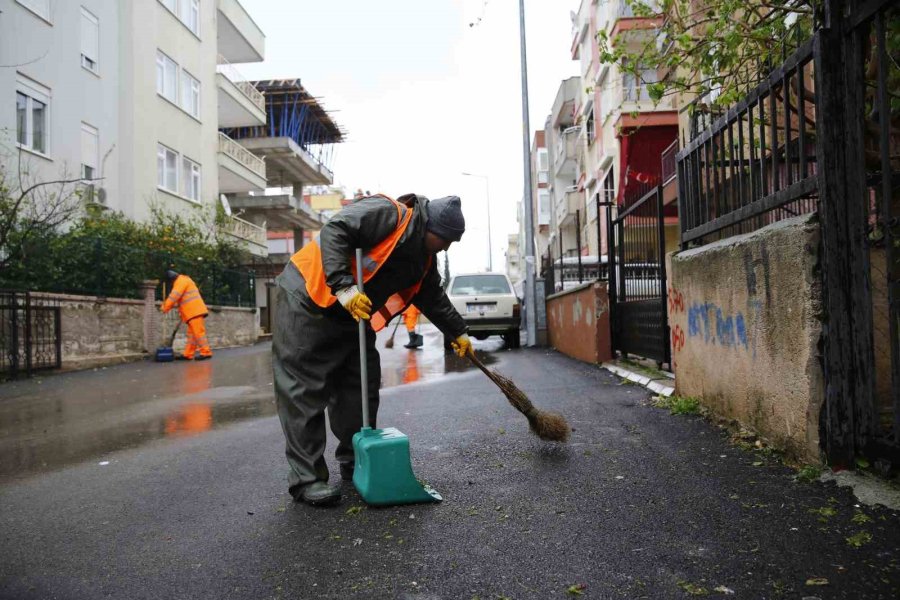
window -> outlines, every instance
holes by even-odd
[[[177,180],[178,154],[174,151],[158,143],[157,162],[158,181],[157,183],[158,187],[177,194],[178,190]]]
[[[157,69],[157,93],[174,103],[177,101],[177,79],[178,65],[170,58],[158,50],[156,59]]]
[[[469,296],[499,294],[512,294],[506,276],[502,275],[484,274],[477,275],[470,275],[458,276],[454,279],[450,294],[456,296]]]
[[[45,20],[49,21],[50,14],[49,13],[49,0],[17,0],[17,2]]]
[[[586,124],[586,133],[589,146],[591,144],[592,144],[595,139],[595,134],[596,130],[595,125],[595,120],[593,106],[589,110],[588,116]]]
[[[81,9],[81,63],[83,67],[95,73],[98,73],[99,47],[99,22],[97,18],[83,7]]]
[[[550,221],[550,198],[549,193],[546,189],[538,190],[538,225],[549,225]]]
[[[186,112],[199,119],[200,115],[200,82],[194,78],[186,71],[182,69],[181,76],[181,95],[182,99],[181,106]]]
[[[17,79],[16,106],[17,141],[20,146],[37,152],[47,154],[49,145],[48,130],[49,120],[48,116],[49,90],[43,86],[20,75]]]
[[[180,0],[181,4],[180,19],[188,28],[192,32],[199,37],[199,0]]]
[[[81,178],[88,180],[96,178],[97,170],[99,162],[99,138],[97,129],[85,123],[81,123]]]
[[[201,185],[200,165],[187,158],[182,158],[182,196],[198,202],[200,201]]]
[[[623,72],[623,82],[624,100],[635,102],[645,100],[650,100],[648,84],[656,83],[658,78],[657,70],[654,68],[649,68],[643,65],[637,65],[636,74],[628,72]]]
[[[199,37],[200,33],[200,0],[160,0],[161,3],[192,32]]]

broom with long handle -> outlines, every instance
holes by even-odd
[[[528,419],[531,431],[544,440],[564,442],[568,440],[569,433],[571,429],[563,416],[557,413],[543,411],[535,407],[530,400],[511,380],[488,368],[472,353],[468,353],[468,358],[474,364],[490,379],[497,385],[507,398],[512,406],[520,412]]]
[[[385,344],[385,349],[389,349],[393,348],[394,344],[394,337],[401,321],[402,321],[402,317],[398,317],[397,321],[389,339]]]

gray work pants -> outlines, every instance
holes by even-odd
[[[318,480],[327,481],[329,477],[324,454],[326,444],[325,411],[327,406],[330,426],[339,443],[335,454],[339,463],[354,463],[352,436],[361,429],[362,419],[358,325],[353,319],[338,319],[309,311],[291,289],[296,289],[296,280],[303,282],[302,277],[290,266],[277,280],[275,320],[273,326],[273,361],[274,383],[278,413],[286,440],[286,454],[289,465],[289,491],[296,499],[302,486]],[[381,377],[380,358],[375,346],[375,333],[367,326],[366,336],[370,427],[375,427]]]

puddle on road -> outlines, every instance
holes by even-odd
[[[0,402],[0,483],[90,460],[103,461],[108,454],[137,447],[156,440],[198,435],[232,423],[277,414],[272,381],[270,345],[261,345],[219,352],[214,360],[195,363],[138,363],[16,382],[0,388],[5,397]],[[382,367],[382,388],[436,379],[444,374],[468,371],[475,368],[468,361],[444,350],[440,333],[430,325],[421,330],[426,337],[424,349],[406,350],[400,342],[392,349],[383,348],[388,336],[379,336],[378,344]],[[495,353],[504,347],[498,337],[475,343],[477,355],[486,365],[498,361]]]

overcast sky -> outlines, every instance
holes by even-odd
[[[433,198],[448,195],[460,195],[467,223],[466,235],[450,251],[451,268],[454,273],[486,270],[488,261],[486,179],[462,176],[464,172],[487,176],[489,188],[493,269],[504,270],[508,234],[518,232],[516,204],[523,194],[521,92],[517,0],[348,0],[277,2],[270,0],[240,0],[266,35],[266,61],[238,66],[248,79],[297,78],[317,98],[347,133],[347,140],[335,148],[333,164],[336,184],[344,186],[350,195],[358,188],[396,197],[410,191]],[[531,131],[542,128],[561,80],[578,73],[578,63],[570,58],[572,31],[570,12],[578,9],[578,0],[525,0]]]

